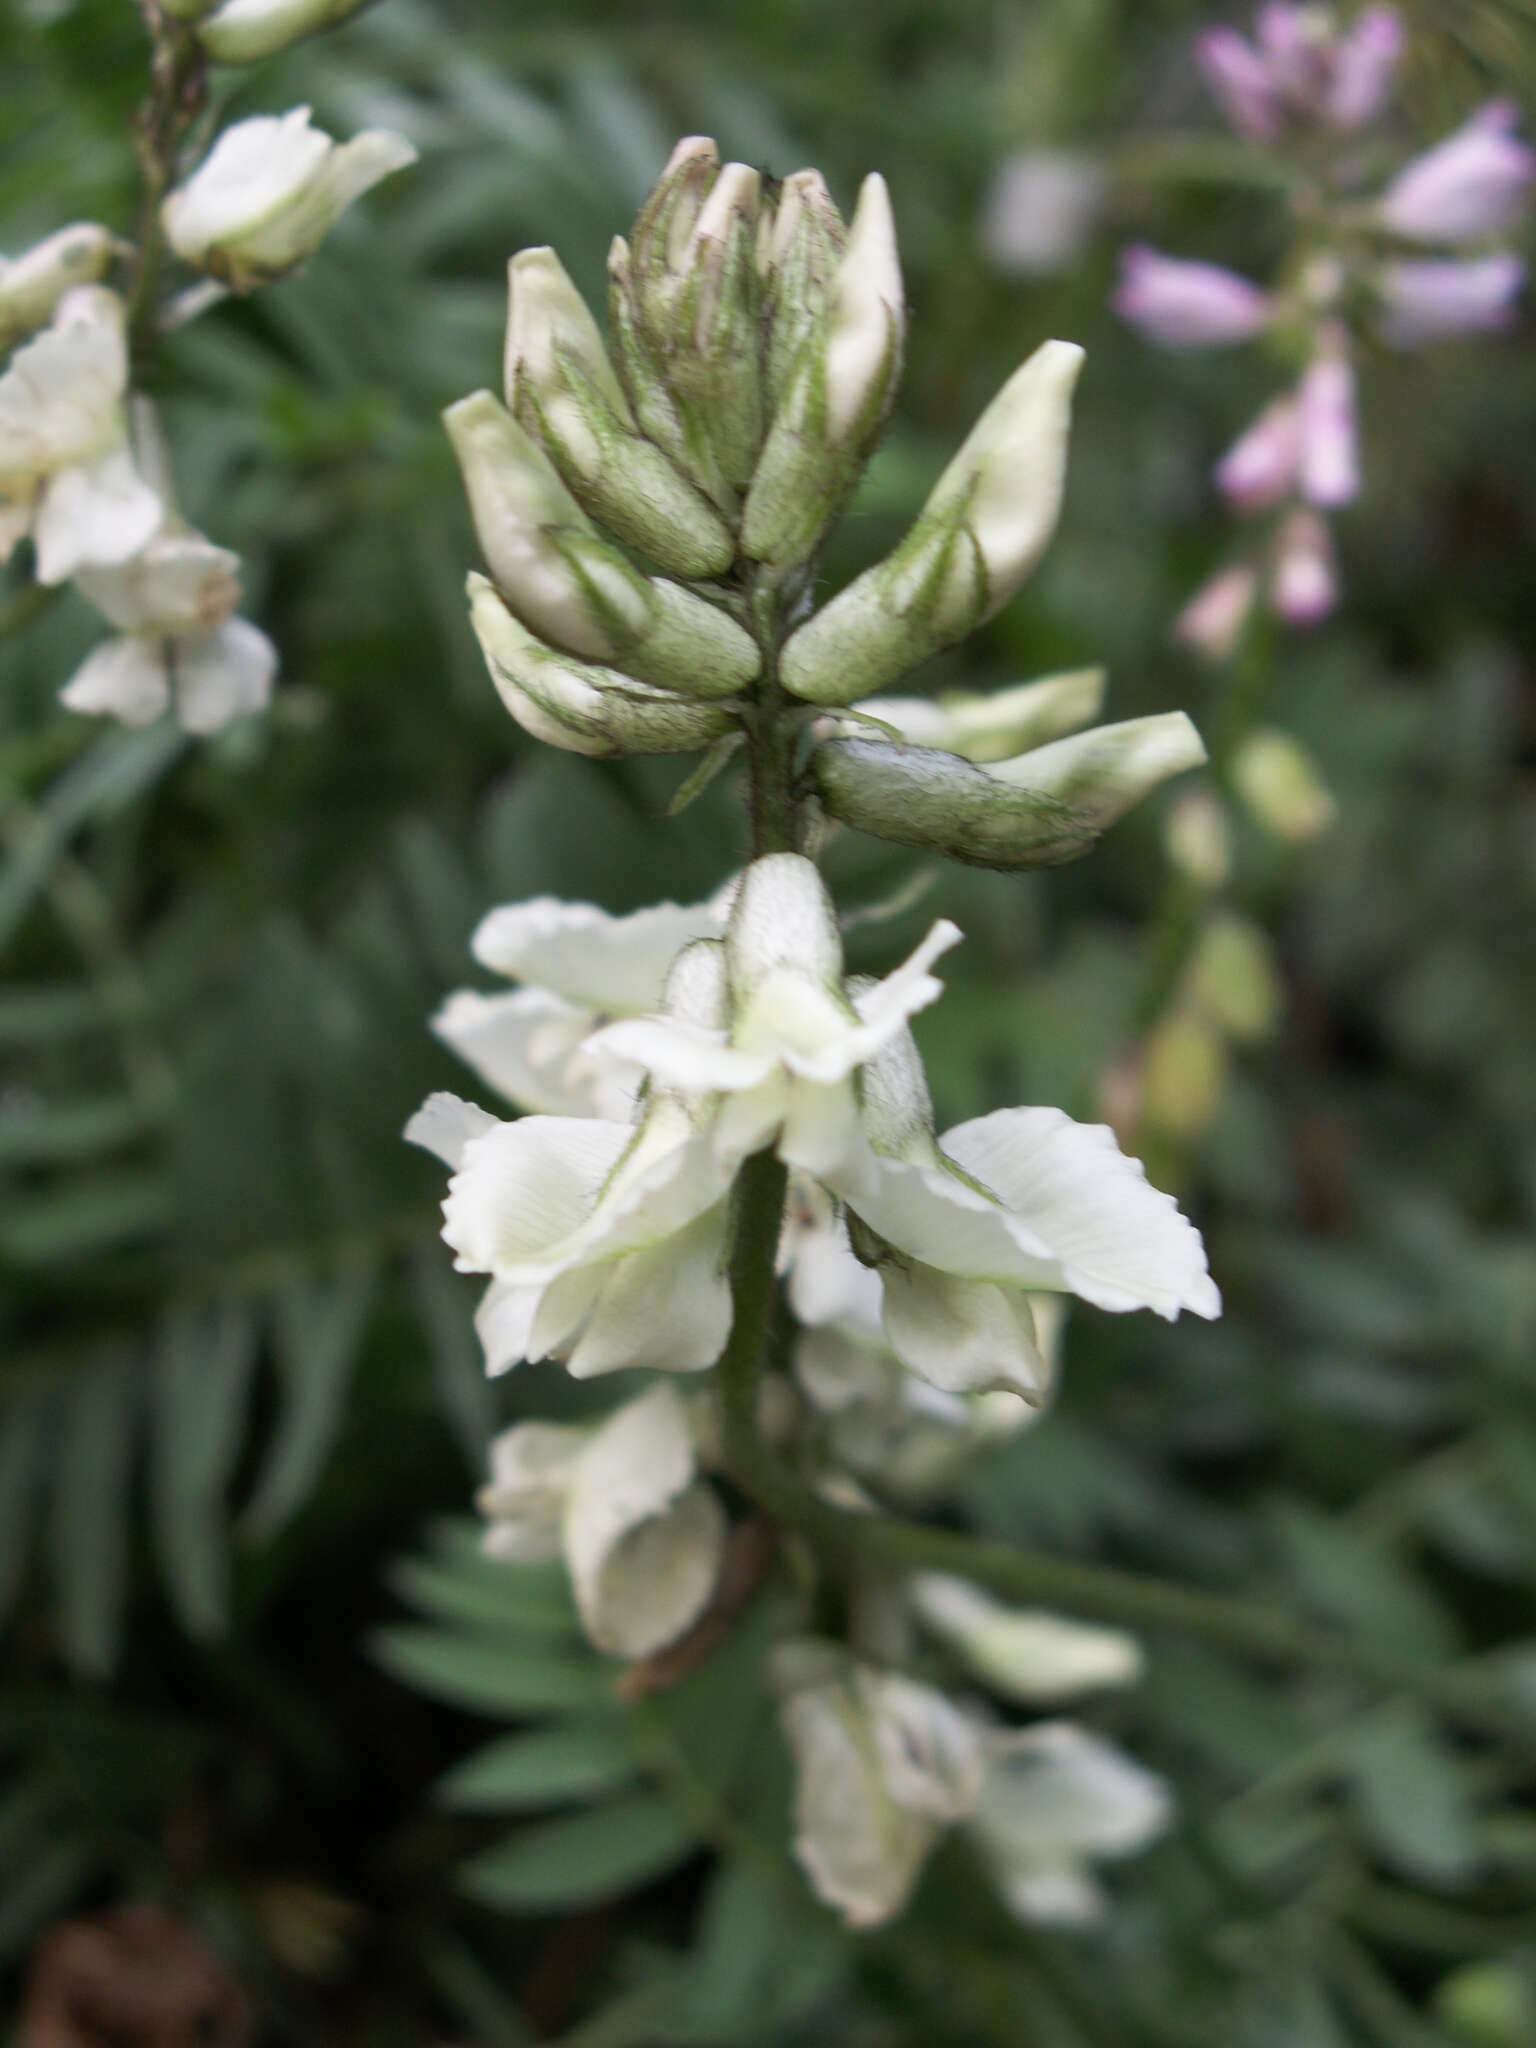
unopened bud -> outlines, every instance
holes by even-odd
[[[224,0],[211,14],[201,7],[197,38],[204,51],[218,63],[245,64],[261,60],[303,39],[340,24],[363,5],[365,0]]]
[[[825,311],[830,283],[841,261],[847,241],[847,229],[819,171],[808,169],[791,174],[782,184],[771,221],[765,210],[766,233],[760,237],[758,259],[763,278],[768,333],[764,369],[767,396],[774,409],[781,402],[799,352],[820,324]]]
[[[1305,629],[1317,625],[1337,607],[1339,592],[1337,556],[1328,526],[1316,513],[1304,508],[1289,515],[1277,538],[1268,599],[1273,612],[1288,625]]]
[[[1188,971],[1187,990],[1192,1003],[1231,1038],[1242,1044],[1259,1043],[1271,1036],[1279,1020],[1282,992],[1271,943],[1261,928],[1248,919],[1230,912],[1213,917],[1201,933]]]
[[[783,653],[782,676],[789,691],[816,702],[841,705],[873,693],[910,667],[987,620],[1013,596],[1043,554],[1057,523],[1063,491],[1072,394],[1084,355],[1074,344],[1051,340],[1034,353],[993,400],[939,480],[912,530],[890,556],[865,573],[791,637]]]
[[[1189,1141],[1201,1135],[1212,1124],[1225,1098],[1229,1063],[1224,1037],[1211,1021],[1194,1011],[1176,1007],[1162,1019],[1147,1042],[1141,1069],[1141,1116],[1146,1126],[1168,1137]]]
[[[1295,740],[1279,730],[1266,728],[1249,735],[1233,763],[1233,780],[1253,815],[1278,837],[1298,845],[1319,838],[1333,823],[1338,809],[1309,756]]]
[[[596,664],[582,662],[542,643],[519,623],[487,578],[472,573],[468,581],[472,623],[497,690],[512,717],[536,738],[563,749],[592,756],[677,753],[705,746],[731,729],[731,716],[719,706],[691,701]]]
[[[1203,890],[1220,889],[1230,877],[1232,858],[1231,829],[1221,803],[1209,790],[1196,788],[1185,792],[1169,809],[1164,832],[1165,849],[1174,868]]]
[[[901,844],[923,847],[972,863],[1008,869],[1062,864],[1084,854],[1109,826],[1162,781],[1204,761],[1206,752],[1192,724],[1182,712],[1100,727],[983,768],[937,750],[860,740],[826,741],[813,752],[811,770],[826,810],[842,821]]]
[[[781,566],[804,560],[814,549],[850,491],[890,409],[899,377],[904,326],[903,295],[893,216],[885,180],[874,174],[864,180],[841,259],[827,285],[823,313],[795,357],[745,504],[742,546],[752,558]]]
[[[942,749],[980,764],[996,762],[1079,729],[1098,714],[1104,697],[1106,671],[1087,667],[988,693],[947,693],[937,698],[872,698],[854,706],[853,711],[892,727],[909,744]]]
[[[717,576],[729,569],[735,551],[731,535],[716,511],[659,448],[637,433],[629,404],[610,363],[594,319],[552,249],[523,250],[509,264],[509,312],[505,359],[506,401],[514,416],[537,437],[578,501],[615,536],[642,551],[663,568],[691,579]]]
[[[760,650],[728,615],[675,583],[645,577],[613,546],[599,537],[540,447],[488,391],[480,391],[447,408],[443,418],[459,461],[481,550],[500,593],[530,627],[563,648],[593,660],[622,664],[627,672],[691,697],[731,696],[751,682],[760,667]]]
[[[47,323],[66,292],[76,285],[98,282],[109,269],[119,246],[107,228],[92,223],[78,223],[59,230],[14,259],[0,258],[0,350]]]
[[[1235,563],[1220,570],[1197,590],[1173,624],[1173,637],[1213,663],[1225,662],[1234,654],[1257,595],[1259,579],[1257,568],[1248,563]]]

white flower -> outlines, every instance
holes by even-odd
[[[706,1607],[719,1575],[727,1534],[727,1518],[715,1492],[697,1477],[697,1452],[686,1409],[673,1390],[663,1384],[618,1409],[596,1428],[523,1423],[502,1434],[492,1447],[492,1481],[478,1496],[478,1506],[491,1521],[484,1544],[491,1555],[522,1563],[565,1555],[583,1625],[598,1649],[629,1658],[649,1656],[687,1631]]]
[[[977,1729],[941,1693],[903,1677],[844,1660],[827,1644],[784,1645],[777,1660],[781,1723],[796,1765],[795,1852],[815,1892],[856,1928],[877,1925],[894,1917],[907,1904],[927,1856],[945,1826],[971,1813],[980,1789],[983,1761]]]
[[[253,625],[230,615],[239,596],[238,557],[192,532],[165,528],[135,556],[119,567],[81,569],[75,578],[78,590],[120,629],[120,636],[93,650],[60,693],[62,703],[79,713],[115,716],[128,725],[148,724],[174,703],[181,724],[191,733],[210,734],[239,716],[261,709],[269,699],[278,659],[270,640]]]
[[[1166,1829],[1172,1807],[1167,1785],[1107,1742],[1068,1722],[1049,1722],[991,1738],[981,1792],[969,1827],[1009,1909],[1020,1920],[1080,1924],[1099,1917],[1104,1901],[1090,1869],[1093,1861],[1134,1855]]]
[[[58,230],[15,258],[0,257],[0,348],[44,325],[69,289],[101,280],[122,248],[107,228],[91,223],[76,223]]]
[[[0,381],[0,496],[6,552],[30,529],[35,544],[37,580],[50,585],[65,581],[83,565],[120,563],[141,548],[162,522],[161,499],[139,475],[130,450],[124,401],[129,373],[123,302],[103,286],[80,286],[63,295],[51,326],[15,352]]]
[[[438,1094],[411,1119],[404,1134],[454,1168],[444,1209],[443,1236],[455,1253],[458,1270],[493,1276],[476,1318],[490,1371],[497,1374],[524,1359],[562,1358],[573,1376],[586,1377],[634,1365],[700,1371],[717,1360],[731,1328],[731,1296],[725,1272],[731,1168],[679,1101],[660,1096],[639,1126],[605,1119],[532,1116],[507,1124],[450,1095]]]
[[[965,1579],[937,1573],[917,1574],[909,1588],[912,1603],[923,1622],[958,1654],[971,1675],[1008,1702],[1032,1706],[1051,1705],[1089,1690],[1132,1683],[1142,1674],[1143,1656],[1137,1640],[1121,1631],[1106,1629],[1045,1612],[1007,1607]]]
[[[906,1366],[948,1393],[1006,1387],[1040,1401],[1050,1381],[1025,1290],[1062,1290],[1111,1312],[1147,1307],[1171,1320],[1183,1309],[1211,1318],[1221,1311],[1200,1238],[1170,1197],[1147,1183],[1141,1163],[1123,1155],[1108,1127],[1081,1125],[1052,1107],[1002,1110],[958,1126],[937,1142],[921,1061],[905,1029],[863,1073],[863,1126],[873,1150],[858,1176],[823,1176],[848,1205],[859,1253],[881,1264],[885,1335]]]
[[[939,922],[905,963],[887,978],[852,996],[845,986],[841,940],[831,899],[812,861],[787,852],[758,859],[743,873],[723,942],[699,942],[698,972],[715,972],[729,1003],[727,1020],[715,1028],[683,1018],[639,1018],[610,1025],[591,1043],[647,1069],[662,1085],[696,1094],[714,1090],[722,1097],[713,1125],[715,1145],[722,1156],[736,1160],[774,1141],[789,1164],[823,1176],[836,1168],[856,1180],[863,1152],[853,1075],[902,1029],[907,1018],[942,992],[927,968],[961,935],[951,923]]]
[[[301,106],[282,116],[256,116],[225,130],[196,172],[164,200],[160,216],[166,237],[178,256],[242,292],[291,271],[310,256],[346,208],[379,181],[416,160],[416,150],[405,138],[386,130],[367,130],[342,145],[310,125],[310,108]]]
[[[524,986],[500,995],[462,989],[450,996],[433,1021],[433,1029],[484,1081],[521,1109],[549,1114],[628,1119],[642,1076],[640,1068],[591,1053],[584,1043],[605,1020],[651,1012],[659,1007],[668,970],[677,954],[694,940],[723,934],[733,883],[704,903],[684,906],[668,902],[616,917],[596,906],[541,897],[495,909],[482,920],[470,941],[474,957],[486,968]]]

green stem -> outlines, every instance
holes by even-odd
[[[203,102],[204,58],[187,26],[168,17],[150,0],[139,0],[152,47],[150,91],[137,116],[137,151],[140,168],[140,199],[134,238],[134,257],[127,297],[129,346],[136,368],[141,371],[153,349],[157,330],[159,276],[166,251],[160,223],[160,207],[174,180],[178,148]]]

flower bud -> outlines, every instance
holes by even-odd
[[[1325,108],[1326,117],[1334,127],[1348,131],[1368,126],[1385,108],[1391,94],[1405,41],[1402,19],[1393,7],[1381,5],[1364,8],[1348,30],[1336,39]]]
[[[1196,591],[1174,623],[1173,637],[1213,663],[1221,663],[1231,658],[1250,615],[1257,592],[1259,579],[1257,568],[1247,563],[1234,563],[1220,570]]]
[[[873,693],[906,670],[991,617],[1020,587],[1047,547],[1058,519],[1063,492],[1072,394],[1084,357],[1080,347],[1052,340],[1036,350],[993,400],[936,484],[912,529],[890,556],[859,577],[788,640],[780,667],[785,685],[794,694],[824,704],[844,704]]]
[[[673,573],[690,578],[714,577],[728,571],[735,552],[731,535],[716,511],[658,447],[636,433],[633,418],[592,316],[551,248],[522,250],[509,264],[509,312],[505,358],[506,401],[514,416],[538,439],[578,501],[608,530]]]
[[[1272,1035],[1279,1020],[1283,996],[1272,947],[1265,931],[1251,920],[1226,911],[1212,918],[1200,935],[1188,971],[1186,989],[1189,1001],[1231,1038],[1241,1044],[1261,1043]]]
[[[1122,279],[1113,301],[1114,310],[1153,341],[1172,348],[1221,346],[1252,338],[1269,324],[1275,311],[1271,299],[1251,282],[1220,266],[1168,257],[1145,245],[1135,245],[1122,252]]]
[[[225,0],[210,13],[202,9],[196,38],[207,55],[221,64],[247,64],[266,58],[303,39],[340,24],[363,5],[365,0]]]
[[[1341,330],[1329,333],[1303,377],[1298,392],[1298,482],[1302,497],[1312,504],[1330,509],[1349,503],[1360,493],[1355,377]]]
[[[1389,231],[1413,240],[1454,243],[1477,239],[1508,226],[1523,201],[1536,169],[1536,155],[1512,133],[1519,114],[1511,102],[1494,101],[1480,109],[1450,137],[1410,162],[1390,185],[1375,210],[1376,223]]]
[[[1288,517],[1278,537],[1269,593],[1270,607],[1288,625],[1306,629],[1317,625],[1336,608],[1339,592],[1337,562],[1331,535],[1325,522],[1315,512],[1300,510]]]
[[[720,706],[686,699],[613,670],[570,657],[540,642],[519,623],[488,579],[471,572],[468,582],[472,623],[499,695],[512,715],[531,735],[563,749],[594,756],[683,752],[704,746],[732,729],[731,715]]]
[[[1196,59],[1208,87],[1232,127],[1249,140],[1263,142],[1276,141],[1285,123],[1282,108],[1266,61],[1240,33],[1224,26],[1206,30],[1195,42]]]
[[[1219,492],[1237,510],[1248,514],[1272,506],[1288,495],[1294,486],[1300,449],[1300,435],[1297,404],[1290,396],[1271,401],[1217,463],[1214,474]]]
[[[1385,340],[1399,348],[1412,348],[1466,332],[1501,331],[1514,324],[1516,302],[1525,282],[1525,264],[1517,256],[1502,254],[1468,261],[1442,260],[1397,261],[1384,264],[1374,277],[1382,308],[1381,325]]]
[[[899,377],[904,324],[902,286],[893,217],[885,181],[874,173],[863,182],[841,260],[827,285],[823,316],[797,354],[752,482],[743,515],[743,547],[752,558],[781,566],[804,560],[814,549],[851,490],[886,417]]]
[[[107,272],[120,245],[106,228],[92,223],[78,223],[59,230],[14,259],[0,258],[0,350],[46,324],[66,292],[76,285],[98,282]]]
[[[1231,828],[1221,803],[1208,789],[1187,790],[1169,809],[1164,831],[1164,848],[1173,867],[1202,890],[1212,891],[1223,887],[1230,877],[1232,862]]]
[[[719,165],[714,144],[703,137],[681,142],[635,224],[631,275],[637,339],[650,356],[684,424],[685,434],[705,446],[720,479],[732,489],[743,489],[751,477],[764,432],[759,367],[760,282],[756,262],[761,179],[745,164]]]
[[[1101,668],[1084,668],[989,693],[947,693],[937,698],[869,698],[851,709],[893,728],[908,744],[941,749],[976,763],[996,762],[1080,728],[1100,712],[1107,673]]]
[[[1140,1646],[1131,1635],[1042,1612],[1007,1607],[963,1578],[929,1572],[916,1575],[910,1587],[913,1604],[924,1623],[959,1656],[971,1674],[1003,1699],[1026,1706],[1049,1706],[1089,1690],[1135,1683],[1145,1666]]]
[[[1065,804],[1098,836],[1165,780],[1204,764],[1207,750],[1187,713],[1175,712],[1123,721],[1066,737],[993,766],[989,773],[1005,785],[1050,796]]]
[[[1187,1142],[1202,1136],[1218,1116],[1227,1091],[1229,1056],[1223,1034],[1208,1017],[1190,1008],[1174,1007],[1163,1016],[1147,1041],[1141,1067],[1141,1116],[1146,1126],[1164,1136]]]
[[[416,150],[406,139],[387,130],[367,130],[341,146],[310,124],[310,108],[302,106],[281,117],[259,115],[225,130],[195,173],[163,201],[160,221],[174,253],[241,293],[292,271],[307,259],[349,205],[379,181],[416,160]]]
[[[1233,782],[1254,816],[1279,838],[1298,844],[1310,842],[1325,833],[1333,823],[1338,809],[1309,756],[1293,738],[1278,730],[1265,728],[1250,735],[1232,764]]]
[[[751,638],[722,611],[674,583],[642,576],[617,549],[599,537],[540,447],[488,391],[479,391],[447,408],[442,416],[460,464],[479,544],[500,593],[532,629],[571,652],[597,661],[621,663],[629,674],[693,697],[730,696],[749,684],[760,667],[760,653]]]
[[[771,220],[765,209],[766,232],[759,240],[758,261],[763,277],[766,347],[764,366],[766,397],[775,409],[783,398],[800,350],[822,323],[831,284],[846,249],[847,229],[819,171],[808,169],[791,174],[782,184]]]

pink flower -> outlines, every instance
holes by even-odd
[[[1482,108],[1448,138],[1410,162],[1398,175],[1379,202],[1376,214],[1379,225],[1408,239],[1455,243],[1475,239],[1505,227],[1517,212],[1536,169],[1536,156],[1512,133],[1519,114],[1511,102],[1495,101]]]
[[[1336,608],[1339,595],[1337,562],[1331,536],[1325,522],[1313,511],[1302,509],[1289,516],[1277,541],[1268,599],[1273,612],[1288,625],[1304,628],[1316,625]]]
[[[1301,448],[1298,406],[1287,396],[1270,402],[1215,466],[1215,480],[1222,495],[1240,512],[1255,512],[1284,499],[1294,485]]]
[[[1301,380],[1298,392],[1299,441],[1298,478],[1301,494],[1309,503],[1330,509],[1351,502],[1360,489],[1355,377],[1341,333],[1327,338]]]
[[[1250,338],[1268,325],[1274,311],[1269,296],[1239,275],[1213,264],[1171,258],[1143,244],[1122,251],[1122,277],[1112,304],[1121,317],[1140,328],[1151,339],[1173,348],[1223,345]]]
[[[1209,88],[1234,130],[1252,140],[1264,142],[1275,140],[1283,128],[1283,115],[1269,70],[1261,56],[1241,34],[1227,27],[1214,27],[1202,33],[1195,45],[1196,60]]]
[[[1199,588],[1173,624],[1173,637],[1216,664],[1228,659],[1234,651],[1253,604],[1258,588],[1258,571],[1252,564],[1238,563],[1224,567]]]
[[[1517,256],[1502,254],[1468,261],[1444,259],[1388,262],[1377,274],[1376,283],[1382,304],[1381,330],[1386,340],[1399,348],[1409,348],[1467,332],[1503,330],[1514,323],[1517,299],[1525,281],[1525,265]]]
[[[1365,8],[1348,31],[1336,40],[1326,104],[1327,119],[1338,129],[1351,130],[1366,126],[1381,113],[1390,97],[1405,40],[1402,22],[1395,9],[1384,5]]]
[[[1260,47],[1273,85],[1301,111],[1312,112],[1318,108],[1329,76],[1330,36],[1326,20],[1315,7],[1289,4],[1289,0],[1273,0],[1260,9],[1257,26]]]

